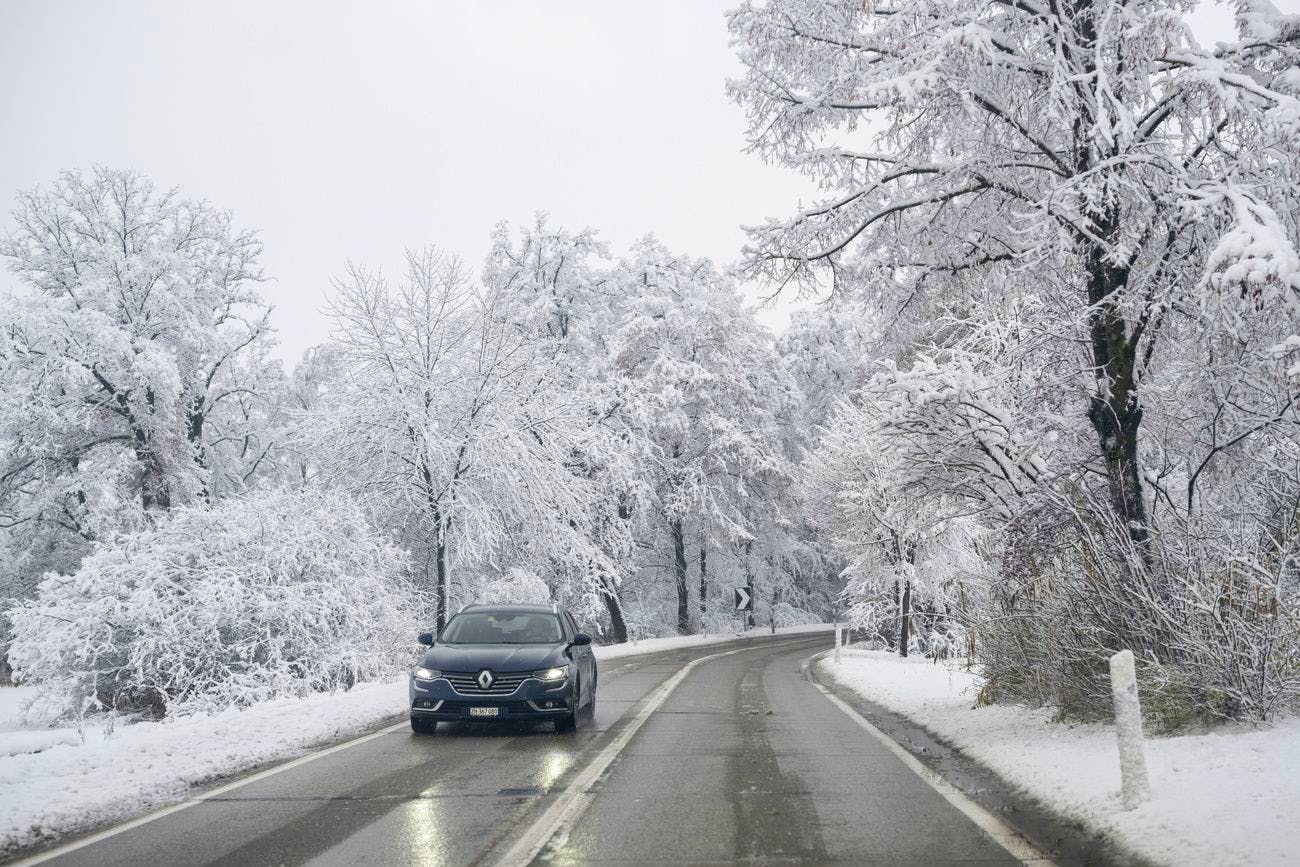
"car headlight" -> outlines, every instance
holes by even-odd
[[[417,667],[413,673],[414,678],[418,680],[432,680],[442,676],[440,671],[428,669],[423,667]]]
[[[534,672],[533,676],[544,681],[556,681],[564,679],[567,673],[565,667],[558,667]]]

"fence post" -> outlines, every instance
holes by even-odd
[[[1129,650],[1123,650],[1111,656],[1109,661],[1121,773],[1121,798],[1124,809],[1131,810],[1150,797],[1150,788],[1144,754],[1142,724],[1133,653]]]

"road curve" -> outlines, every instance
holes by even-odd
[[[536,861],[555,864],[830,863],[919,865],[1020,863],[799,675],[800,660],[826,645],[826,635],[693,648],[603,663],[596,717],[572,735],[555,735],[547,724],[526,728],[444,727],[433,737],[416,737],[399,728],[202,800],[197,804],[69,851],[55,852],[50,865],[228,864],[237,865],[495,864],[542,826],[544,845]],[[621,737],[627,740],[606,770],[583,794],[576,821],[551,838],[544,817],[593,763],[608,758]],[[685,675],[665,699],[658,687],[703,656]],[[663,703],[646,714],[657,696]]]

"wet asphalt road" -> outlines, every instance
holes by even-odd
[[[53,865],[200,864],[247,865],[492,864],[635,715],[641,701],[691,659],[743,646],[746,650],[698,664],[632,738],[594,788],[590,804],[567,834],[553,840],[537,859],[540,864],[827,863],[922,865],[1016,864],[1010,856],[800,676],[800,661],[829,643],[823,635],[673,651],[601,664],[598,709],[576,734],[556,735],[547,723],[528,728],[441,726],[438,735],[420,738],[400,729],[235,789],[48,861]]]

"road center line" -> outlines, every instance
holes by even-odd
[[[811,680],[812,685],[852,720],[872,735],[896,757],[947,801],[970,819],[995,842],[1023,864],[1039,867],[1056,867],[1048,855],[1000,817],[962,792],[919,760],[868,720],[850,705],[815,680]],[[811,660],[824,655],[824,652],[815,655]]]
[[[649,718],[696,667],[706,662],[726,656],[759,649],[787,646],[810,640],[803,638],[792,641],[764,643],[712,654],[692,660],[656,688],[636,715],[602,751],[576,776],[556,799],[515,841],[509,849],[493,862],[501,867],[522,867],[531,863],[553,838],[565,839],[573,825],[596,797],[590,789]]]

